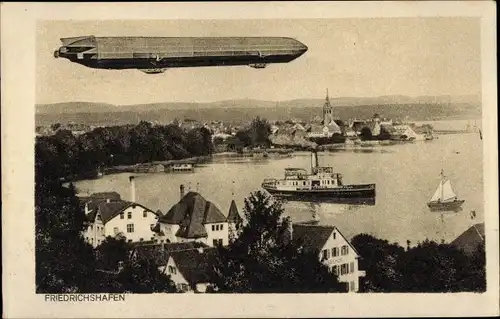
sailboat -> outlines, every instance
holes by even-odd
[[[430,200],[427,204],[431,211],[455,211],[460,210],[462,205],[466,201],[458,199],[458,198],[452,187],[450,180],[445,178],[443,171],[441,171],[441,180],[434,194]]]

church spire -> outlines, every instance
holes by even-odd
[[[333,121],[332,112],[333,111],[332,107],[330,103],[329,96],[328,87],[326,90],[326,95],[325,102],[323,108],[323,125],[328,125]]]

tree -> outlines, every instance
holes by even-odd
[[[73,187],[67,188],[61,186],[57,180],[46,180],[46,183],[37,183],[35,190],[35,225],[36,291],[47,293],[82,292],[90,292],[94,290],[94,282],[87,280],[93,276],[95,267],[93,249],[82,239],[81,232],[84,227],[85,216],[75,196]]]
[[[369,292],[448,292],[485,291],[485,278],[484,247],[480,246],[472,256],[468,256],[463,252],[448,244],[440,244],[427,240],[412,248],[405,250],[397,244],[391,244],[384,240],[378,239],[366,234],[361,234],[354,237],[351,242],[361,255],[360,268],[366,270],[366,276],[363,280],[362,291]]]
[[[284,210],[280,202],[274,202],[262,192],[258,191],[245,200],[244,213],[246,217],[246,224],[243,226],[239,237],[227,247],[220,247],[212,277],[212,281],[219,292],[257,293],[330,292],[342,290],[343,286],[339,284],[336,276],[330,273],[327,267],[321,264],[316,254],[304,252],[291,242],[286,240],[287,225],[280,220]]]
[[[404,253],[404,249],[396,244],[390,244],[388,241],[379,239],[367,234],[359,234],[352,238],[351,243],[362,257],[359,262],[359,268],[366,271],[366,276],[363,278],[360,291],[365,292],[395,292],[401,290],[402,273],[398,267],[398,262],[400,258]]]
[[[139,259],[134,259],[127,263],[117,277],[119,282],[124,289],[124,292],[135,293],[169,293],[176,292],[176,288],[174,282],[169,278],[171,277],[160,272],[157,265],[154,260],[145,258],[137,258]]]
[[[270,143],[269,137],[271,133],[271,127],[267,120],[256,117],[252,122],[250,128],[248,132],[251,138],[251,142],[253,146],[260,146],[269,147]]]
[[[372,133],[369,127],[363,127],[360,132],[360,135],[359,135],[362,140],[371,140],[373,138]]]

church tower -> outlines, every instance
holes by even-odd
[[[328,91],[328,88],[326,91],[326,97],[325,102],[323,106],[323,125],[328,126],[333,120],[333,108],[330,103]]]

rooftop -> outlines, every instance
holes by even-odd
[[[180,225],[179,231],[176,234],[176,236],[186,238],[199,238],[206,237],[207,235],[204,224],[226,222],[226,217],[224,216],[216,205],[207,200],[197,192],[189,192],[163,216],[160,218],[160,222]]]

